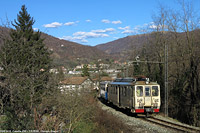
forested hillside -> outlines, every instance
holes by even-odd
[[[59,39],[59,38],[54,37],[44,33],[41,33],[41,38],[43,38],[46,46],[51,52],[52,50],[52,56],[56,65],[65,65],[71,67],[75,66],[78,64],[84,63],[88,63],[92,61],[95,61],[99,59],[107,59],[111,58],[109,55],[98,49],[94,47],[90,46],[82,45],[77,43]],[[0,47],[3,43],[3,39],[7,37],[9,37],[9,33],[10,29],[9,28],[3,27],[0,26]]]
[[[178,11],[162,7],[159,8],[159,12],[153,16],[154,29],[149,29],[145,34],[133,36],[130,36],[107,43],[96,46],[98,48],[111,55],[118,56],[121,60],[125,60],[134,61],[136,56],[138,56],[140,61],[146,61],[146,63],[135,64],[127,69],[129,69],[129,76],[140,74],[148,76],[151,80],[156,81],[161,84],[162,111],[164,112],[166,106],[168,106],[169,116],[173,117],[183,122],[194,125],[200,126],[200,33],[200,29],[199,17],[193,9],[191,5],[184,2],[180,4],[183,9]],[[167,97],[168,99],[168,105],[164,105]],[[151,63],[153,62],[160,62],[159,64]],[[168,86],[168,91],[164,89]],[[168,70],[167,71],[165,65],[167,65]],[[166,72],[169,75],[166,78]],[[165,97],[167,93],[169,94]]]
[[[164,67],[164,64],[154,64],[150,63],[135,65],[135,73],[144,74],[151,78],[152,80],[157,81],[161,84],[162,101],[163,109],[168,106],[169,116],[176,118],[181,121],[193,125],[200,126],[200,62],[200,37],[199,22],[198,20],[199,16],[195,16],[195,12],[191,8],[190,6],[183,6],[183,10],[178,12],[173,12],[164,8],[160,8],[160,12],[155,17],[154,22],[157,27],[153,33],[151,38],[148,38],[148,43],[144,44],[144,47],[140,51],[140,60],[149,61],[155,61],[168,63],[167,65],[168,71],[166,71],[166,67]],[[165,98],[164,98],[167,93],[168,104],[169,105],[165,106]],[[168,85],[168,89],[166,94],[164,89],[166,85]],[[168,75],[168,80],[164,80],[166,72]],[[166,51],[167,55],[165,56]]]
[[[147,38],[151,38],[151,34],[142,34],[140,35],[135,35],[129,36],[115,40],[114,41],[103,44],[100,44],[96,46],[95,47],[99,49],[113,57],[117,57],[119,60],[123,61],[132,60],[136,54],[137,53],[139,53],[136,51],[140,51],[143,46],[147,43]]]

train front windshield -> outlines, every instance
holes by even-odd
[[[143,95],[143,86],[137,86],[137,88],[136,93],[138,97],[144,96]]]
[[[159,96],[159,90],[158,86],[137,86],[136,89],[136,95],[137,97],[150,96]]]
[[[152,86],[152,96],[158,96],[159,94],[158,86]]]

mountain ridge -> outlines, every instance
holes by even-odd
[[[113,56],[118,58],[120,60],[124,60],[122,61],[129,60],[134,53],[132,53],[136,51],[133,49],[138,49],[138,50],[142,48],[145,43],[147,43],[147,38],[151,36],[148,34],[142,34],[138,35],[133,35],[118,39],[107,43],[101,44],[95,46],[96,48],[101,50],[113,57]]]
[[[87,63],[98,60],[99,59],[107,59],[111,58],[109,55],[102,51],[94,47],[84,45],[69,41],[60,39],[52,36],[45,33],[41,33],[41,38],[43,38],[45,44],[48,48],[50,50],[54,53],[52,55],[54,58],[54,62],[58,65],[66,65],[66,64],[71,66],[84,63]],[[9,37],[9,28],[3,27],[0,26],[0,48],[3,44],[3,38],[8,37]]]

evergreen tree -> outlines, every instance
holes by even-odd
[[[17,20],[14,20],[14,23],[12,23],[15,29],[11,29],[10,38],[5,39],[4,44],[1,49],[0,54],[0,65],[3,69],[3,73],[6,78],[6,84],[5,86],[9,94],[7,94],[9,97],[5,104],[4,111],[7,116],[7,121],[5,125],[4,124],[4,129],[15,130],[21,130],[34,129],[34,111],[41,102],[42,98],[48,90],[48,83],[50,75],[49,72],[50,66],[51,64],[50,53],[45,46],[41,38],[41,34],[39,31],[35,33],[32,27],[35,21],[33,19],[27,11],[25,5],[23,5],[20,12],[17,16]]]
[[[85,76],[90,76],[89,72],[88,65],[84,65],[82,70],[82,74],[83,78]]]

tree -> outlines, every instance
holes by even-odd
[[[200,116],[199,118],[200,110],[199,111],[200,103],[200,97],[199,93],[200,91],[199,87],[200,77],[199,79],[200,71],[199,73],[200,62],[199,57],[200,59],[199,53],[200,49],[199,48],[199,31],[196,29],[199,29],[199,20],[198,16],[193,9],[191,3],[187,3],[186,1],[181,1],[183,2],[180,2],[181,7],[181,11],[179,15],[178,14],[179,24],[178,26],[175,22],[176,21],[170,21],[171,26],[175,33],[176,35],[178,30],[182,31],[182,36],[183,34],[184,38],[177,37],[175,36],[177,40],[176,41],[178,45],[177,45],[180,50],[181,55],[177,53],[177,58],[182,60],[179,66],[183,66],[182,67],[181,75],[179,72],[179,78],[176,79],[180,80],[178,82],[180,86],[180,82],[182,80],[181,87],[177,85],[176,90],[177,88],[182,91],[181,92],[179,96],[181,102],[179,103],[180,105],[179,110],[177,114],[178,119],[182,119],[182,121],[191,124],[198,126],[200,125]],[[184,110],[186,111],[182,112],[182,108],[186,109]]]
[[[146,57],[146,60],[157,60],[161,63],[164,58],[164,46],[168,46],[169,53],[168,60],[169,72],[168,70],[169,76],[169,116],[176,118],[181,121],[186,123],[191,124],[198,126],[200,125],[200,95],[200,91],[199,86],[200,80],[199,75],[200,77],[200,61],[199,46],[200,42],[199,37],[200,33],[199,28],[199,20],[198,16],[193,9],[191,4],[183,0],[179,2],[181,6],[180,10],[170,10],[161,6],[159,11],[157,15],[155,15],[154,19],[155,31],[149,35],[153,38],[148,43],[152,45],[146,45],[145,49],[147,49],[145,53],[141,54]],[[164,94],[162,90],[164,73],[163,64],[159,64],[150,67],[147,69],[151,79],[155,79],[161,86],[161,97],[163,102],[163,94]]]
[[[82,76],[90,76],[88,68],[88,65],[84,65],[82,71]]]
[[[4,111],[7,116],[7,123],[4,128],[9,130],[16,129],[22,130],[23,129],[33,129],[34,117],[34,110],[37,110],[37,106],[41,103],[42,98],[48,90],[48,83],[50,75],[49,71],[51,64],[50,53],[45,46],[40,36],[41,34],[39,31],[35,33],[32,27],[35,21],[34,20],[27,11],[27,8],[23,5],[17,16],[17,20],[14,20],[14,23],[12,23],[15,29],[11,29],[10,38],[5,39],[4,44],[1,49],[0,54],[0,65],[3,69],[2,73],[3,73],[6,78],[5,85],[6,88],[9,93],[9,98],[5,104]]]

